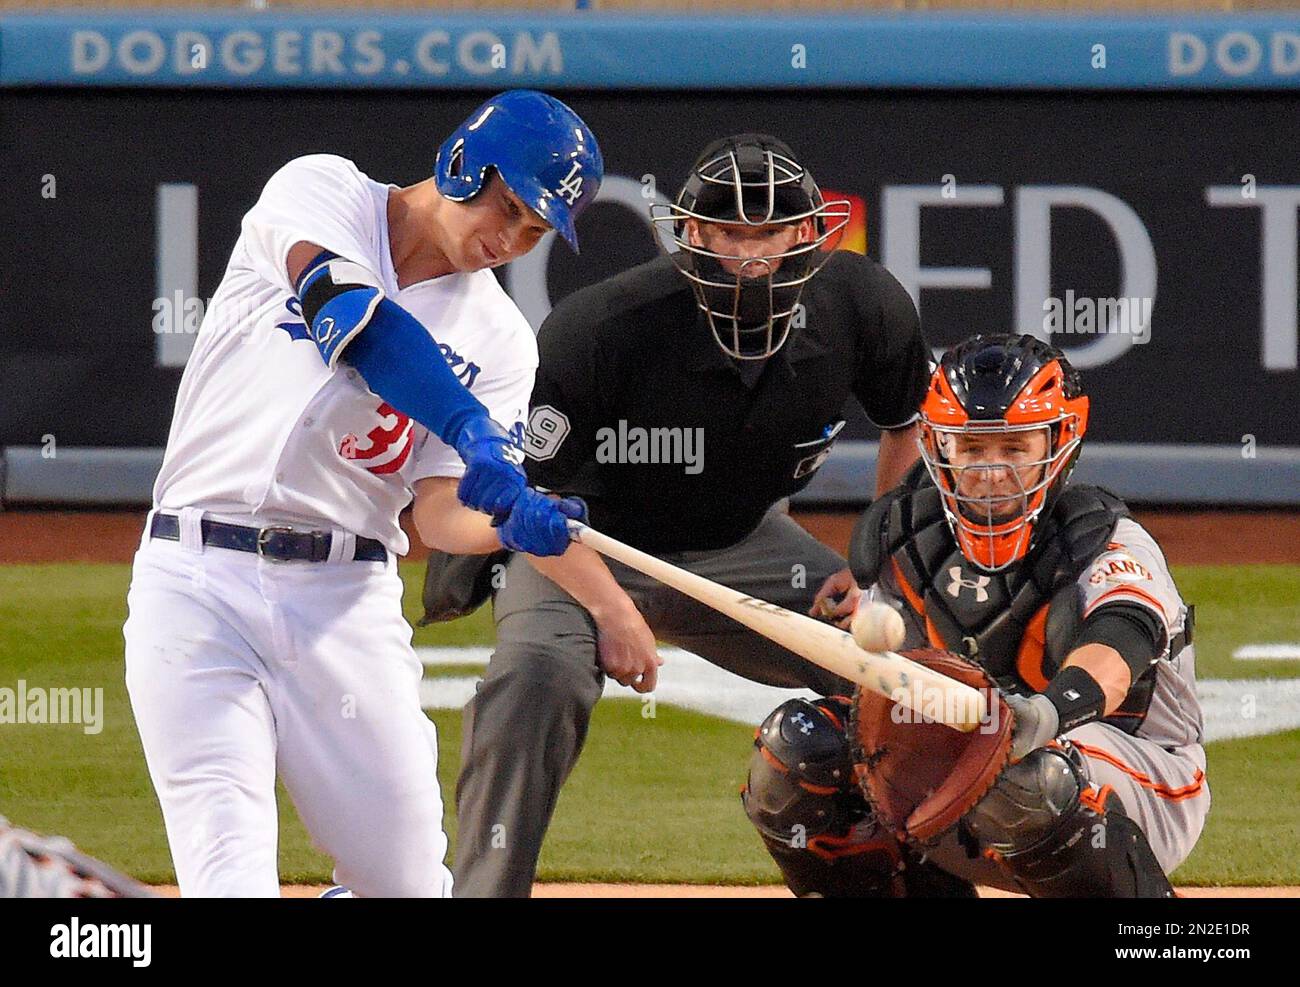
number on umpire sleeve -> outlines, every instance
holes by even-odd
[[[549,460],[555,456],[571,429],[569,420],[563,413],[548,404],[535,407],[530,414],[524,442],[525,452],[530,458],[539,461]]]

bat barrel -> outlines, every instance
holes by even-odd
[[[641,551],[572,519],[568,526],[573,539],[699,601],[818,666],[888,698],[926,718],[936,720],[965,733],[980,726],[988,706],[977,690],[892,652],[872,653],[859,648],[850,634],[831,625],[736,591]]]

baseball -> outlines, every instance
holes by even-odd
[[[856,644],[864,650],[875,652],[896,650],[902,644],[905,636],[905,627],[901,615],[889,605],[882,602],[864,599],[855,612],[851,624],[851,633]]]

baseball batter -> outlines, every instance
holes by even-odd
[[[1100,488],[1067,484],[1087,426],[1088,404],[1076,373],[1060,352],[1030,336],[973,337],[944,356],[922,405],[921,466],[870,507],[854,531],[850,560],[855,580],[900,607],[907,630],[905,646],[947,649],[978,663],[1006,695],[1014,717],[1010,764],[958,824],[928,846],[902,846],[874,820],[853,779],[843,699],[784,703],[761,727],[743,802],[795,893],[848,896],[974,895],[972,881],[1038,896],[1167,897],[1173,893],[1166,876],[1192,852],[1209,810],[1201,711],[1195,692],[1192,610],[1181,599],[1159,546],[1115,496]],[[844,781],[818,787],[837,770]]]
[[[533,333],[489,269],[523,255],[553,228],[576,249],[575,218],[596,195],[604,167],[594,135],[569,107],[542,93],[514,90],[487,101],[439,148],[434,177],[403,189],[375,182],[339,156],[313,155],[292,160],[273,176],[248,214],[183,376],[154,502],[135,561],[125,628],[127,685],[182,891],[186,896],[278,896],[276,775],[282,779],[316,845],[334,859],[336,878],[359,896],[451,896],[433,727],[419,706],[421,667],[411,647],[396,559],[409,549],[398,514],[414,497],[414,520],[424,542],[444,550],[560,554],[568,545],[565,523],[581,506],[551,499],[526,486],[518,450],[538,357]]]

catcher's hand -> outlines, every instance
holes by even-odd
[[[1020,761],[1033,750],[1045,745],[1057,736],[1059,729],[1059,715],[1054,704],[1043,694],[1024,696],[1006,694],[1005,699],[1013,714],[1014,722],[1010,759],[1012,763]]]
[[[850,726],[856,777],[869,804],[880,821],[903,840],[915,844],[928,842],[944,833],[985,795],[1009,760],[1012,743],[1013,718],[1004,697],[980,667],[956,654],[936,649],[917,649],[902,653],[908,658],[984,692],[990,710],[985,722],[965,734],[936,721],[929,721],[875,693],[861,688],[855,691]]]

